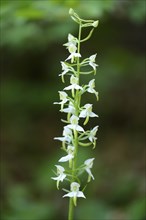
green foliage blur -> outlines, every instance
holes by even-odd
[[[96,157],[93,172],[96,180],[89,184],[85,193],[87,200],[79,199],[75,215],[75,220],[144,220],[146,216],[146,206],[145,193],[146,189],[145,168],[146,154],[145,147],[145,126],[146,122],[145,111],[145,30],[146,0],[44,0],[24,0],[20,1],[10,0],[1,0],[0,14],[1,18],[0,26],[1,32],[0,50],[1,56],[1,134],[1,220],[56,220],[67,219],[68,199],[62,199],[63,192],[56,189],[55,183],[52,179],[54,166],[63,152],[60,149],[60,144],[52,139],[56,136],[61,136],[63,125],[60,120],[63,116],[59,111],[59,107],[52,103],[58,100],[58,91],[64,88],[58,75],[61,71],[60,61],[64,61],[68,54],[62,44],[66,42],[68,33],[77,34],[77,26],[70,18],[68,11],[71,6],[82,18],[99,19],[99,26],[95,31],[91,39],[83,45],[81,53],[86,57],[97,52],[97,62],[99,66],[97,70],[96,81],[96,88],[99,93],[100,100],[97,104],[93,96],[85,97],[85,101],[89,101],[94,104],[94,110],[100,117],[94,125],[99,124],[97,147],[94,152],[89,148],[80,150],[80,158]]]

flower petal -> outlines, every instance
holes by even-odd
[[[59,162],[65,162],[70,160],[75,157],[71,154],[67,154],[69,155],[63,157],[59,159]]]
[[[98,117],[98,115],[92,112],[91,112],[89,116],[92,117]]]
[[[65,86],[64,90],[71,90],[75,87],[72,85],[70,85],[66,87]]]
[[[74,192],[70,192],[66,194],[62,197],[74,197]]]
[[[82,191],[78,191],[77,196],[78,197],[86,198]]]
[[[84,129],[79,125],[78,125],[74,128],[78,131],[83,131],[84,133]]]

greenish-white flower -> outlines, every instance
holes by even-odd
[[[69,128],[65,126],[63,132],[63,137],[56,137],[53,139],[58,140],[64,142],[71,143],[72,139],[72,130]]]
[[[66,60],[70,60],[71,58],[71,63],[73,63],[75,58],[77,57],[81,57],[81,54],[76,52],[77,50],[77,46],[76,45],[78,41],[77,42],[77,37],[76,39],[73,35],[69,34],[68,37],[68,42],[63,45],[66,46],[70,54]]]
[[[93,117],[98,117],[98,115],[96,115],[96,114],[92,112],[92,104],[85,104],[83,107],[83,111],[82,109],[79,116],[80,118]]]
[[[72,182],[70,188],[70,192],[64,195],[63,197],[69,197],[73,198],[74,203],[75,207],[77,203],[77,197],[79,197],[86,198],[82,191],[79,191],[80,185],[80,184],[76,182]]]
[[[92,173],[91,174],[91,169],[93,166],[93,160],[96,158],[89,158],[91,159],[87,159],[84,163],[86,172],[88,173],[88,182],[90,182],[91,178],[94,180],[94,177]]]
[[[96,95],[97,101],[98,99],[98,92],[94,89],[95,87],[95,79],[93,79],[89,82],[87,91],[90,93],[92,93]]]
[[[74,146],[69,145],[67,148],[67,155],[63,157],[62,156],[59,160],[59,162],[63,162],[70,161],[74,158]]]
[[[62,81],[64,82],[64,74],[65,76],[68,72],[72,72],[75,70],[70,66],[66,65],[66,63],[61,61],[62,71],[64,71],[60,74],[58,75],[62,77]]]
[[[65,103],[69,101],[68,96],[68,94],[67,93],[63,91],[59,91],[59,94],[61,102],[54,102],[54,104],[60,104],[61,106],[61,110],[62,110]]]
[[[78,81],[80,80],[76,77],[72,75],[70,78],[70,83],[72,84],[64,88],[64,90],[72,90],[72,94],[74,97],[74,90],[83,90],[83,89],[80,85],[79,87]]]
[[[78,39],[71,34],[69,32],[68,37],[68,42],[64,44],[63,45],[67,47],[68,50],[70,46],[70,45],[74,44],[76,47],[76,45],[78,41]]]
[[[98,127],[100,126],[96,126],[90,131],[89,136],[90,137],[88,137],[91,142],[94,143],[92,142],[96,141],[97,138],[95,137],[98,130]]]
[[[75,58],[80,57],[81,57],[81,54],[80,53],[72,52],[68,57],[66,60],[67,62],[67,60],[71,60],[71,63],[73,63]]]
[[[74,106],[72,102],[69,102],[68,107],[63,109],[62,112],[68,113],[75,114],[75,110],[76,111]]]
[[[99,66],[95,63],[95,59],[97,54],[93,54],[95,55],[91,55],[89,58],[89,65],[95,70],[96,70],[96,66]]]
[[[77,116],[73,115],[72,115],[70,119],[70,124],[65,127],[67,127],[71,129],[79,131],[83,131],[84,133],[84,129],[79,125],[78,124],[79,118]]]
[[[57,187],[59,190],[59,184],[60,180],[62,183],[63,181],[66,177],[66,174],[64,174],[65,169],[63,169],[65,168],[59,165],[55,165],[57,169],[57,177],[52,177],[52,179],[57,181]]]

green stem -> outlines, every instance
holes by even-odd
[[[78,42],[78,51],[76,52],[80,53],[80,49],[81,35],[81,31],[82,27],[80,22],[79,29]],[[78,57],[77,60],[77,72],[79,78],[80,70],[80,57]]]
[[[73,211],[74,205],[73,204],[73,200],[74,199],[70,198],[69,203],[69,209],[68,220],[73,220]]]
[[[74,158],[72,168],[72,182],[75,181],[75,178],[74,178],[76,170],[76,163],[78,148],[78,144],[79,140],[78,139],[78,131],[74,130],[74,148],[75,146]],[[77,90],[74,98],[75,108],[76,115],[78,118],[79,113],[80,99],[79,91]],[[73,200],[74,199],[70,198],[69,205],[68,220],[73,220],[74,212],[74,207]],[[79,25],[78,43],[78,47],[77,52],[80,53],[80,49],[81,33],[81,22]],[[79,82],[80,70],[80,59],[81,58],[77,57],[77,74],[78,80]]]

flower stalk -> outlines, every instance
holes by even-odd
[[[78,197],[86,198],[83,192],[87,184],[92,180],[95,180],[91,170],[93,166],[93,162],[95,158],[89,158],[85,160],[83,164],[78,167],[77,162],[78,156],[78,152],[81,147],[88,147],[93,146],[94,149],[96,145],[96,133],[99,127],[97,126],[88,130],[84,128],[91,118],[99,116],[92,111],[93,105],[88,103],[81,107],[81,99],[83,94],[87,93],[94,94],[98,101],[98,93],[95,89],[95,79],[90,80],[87,85],[81,85],[80,83],[82,75],[86,74],[96,74],[96,69],[98,65],[95,62],[96,54],[92,55],[88,58],[83,59],[81,53],[81,43],[89,39],[91,36],[94,30],[98,25],[98,21],[81,19],[74,11],[74,10],[70,8],[69,13],[71,17],[79,26],[78,36],[77,38],[70,34],[68,36],[68,42],[63,45],[69,50],[69,55],[65,61],[61,61],[62,73],[58,75],[61,76],[62,82],[65,83],[66,76],[70,76],[70,85],[65,87],[63,92],[59,90],[60,102],[54,102],[54,104],[59,104],[61,107],[60,111],[67,114],[65,121],[63,118],[62,121],[66,124],[63,131],[63,135],[64,136],[53,138],[62,142],[62,149],[67,153],[57,161],[65,166],[56,165],[57,171],[57,176],[51,178],[56,181],[57,187],[59,190],[59,184],[66,180],[70,182],[70,191],[66,189],[62,189],[67,193],[62,197],[69,197],[69,203],[68,220],[73,220],[74,212],[74,207],[77,206],[77,201]],[[87,37],[82,40],[82,29],[88,27],[92,27]],[[87,176],[87,181],[84,183],[82,183],[81,178],[82,174]],[[83,71],[82,68],[88,66],[91,70],[87,71]],[[81,126],[82,117],[84,121]],[[66,168],[66,164],[68,164],[68,168]]]

